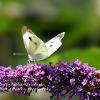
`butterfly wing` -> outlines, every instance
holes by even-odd
[[[29,60],[32,61],[37,60],[35,61],[39,60],[42,60],[48,57],[48,52],[47,47],[46,47],[44,42],[35,35],[31,30],[26,27],[24,27],[22,28],[23,38],[24,44],[28,54]]]
[[[62,44],[62,42],[61,41],[65,34],[65,32],[63,32],[59,34],[47,42],[45,44],[48,50],[48,52],[49,56],[55,52]]]

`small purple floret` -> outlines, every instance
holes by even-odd
[[[70,84],[73,85],[75,84],[75,79],[73,78],[71,79],[70,80]]]

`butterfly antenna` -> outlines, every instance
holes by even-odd
[[[25,53],[13,53],[14,56],[20,56],[18,55],[23,56],[24,54],[24,56],[28,55]]]

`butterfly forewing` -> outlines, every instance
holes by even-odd
[[[40,60],[47,58],[48,56],[48,51],[46,45],[45,47],[45,43],[34,34],[31,32],[27,30],[26,31],[23,35],[24,44],[28,54],[29,59],[32,61],[37,60],[35,61]]]

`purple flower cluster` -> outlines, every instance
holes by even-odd
[[[57,99],[67,96],[68,96],[68,99],[70,99],[74,96],[79,96],[80,98],[80,100],[99,100],[100,98],[100,70],[96,70],[95,68],[91,67],[87,64],[85,63],[81,63],[81,61],[77,60],[72,63],[64,62],[59,62],[54,65],[50,63],[51,64],[45,65],[47,64],[38,64],[24,65],[26,66],[21,65],[17,66],[15,70],[14,70],[10,67],[6,67],[0,66],[0,92],[11,92],[16,95],[30,95],[32,91],[36,91],[41,88],[46,88],[44,89],[50,93],[51,93],[51,98],[53,97],[57,97]]]

